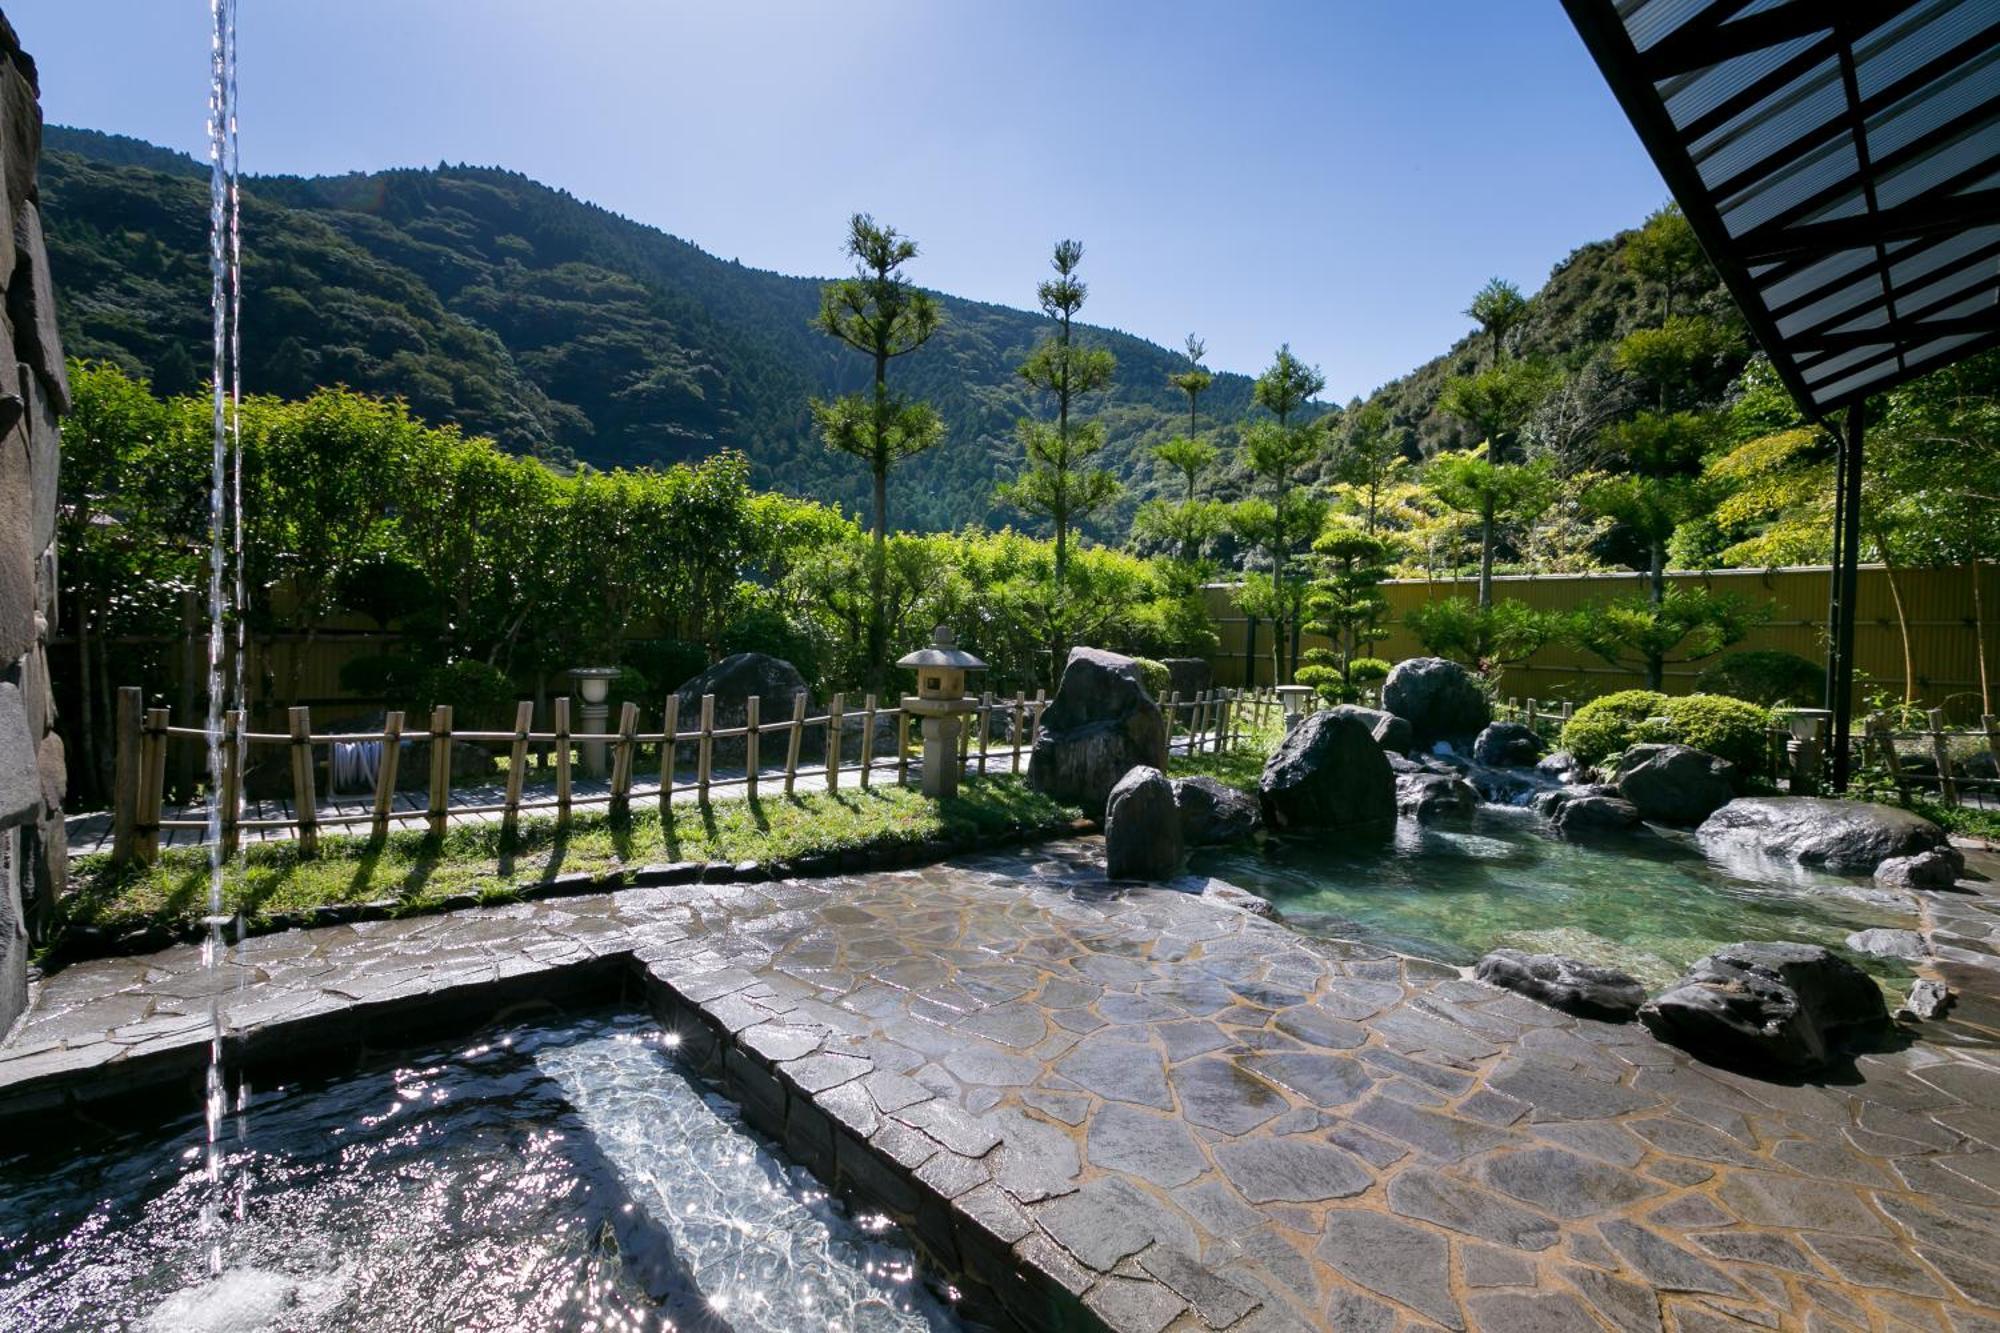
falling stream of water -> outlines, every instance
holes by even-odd
[[[212,441],[208,585],[210,622],[207,701],[209,899],[203,964],[213,971],[224,964],[231,916],[224,914],[227,853],[223,840],[224,717],[233,700],[239,708],[243,700],[240,400],[240,259],[236,101],[236,0],[211,0],[212,40],[208,124],[210,144],[210,250],[212,326]],[[227,1110],[227,1089],[223,1066],[223,1026],[220,988],[210,987],[210,1055],[206,1083],[206,1142],[203,1161],[208,1183],[202,1221],[212,1274],[222,1268],[223,1124]],[[233,669],[226,671],[232,610],[238,637]],[[225,603],[225,570],[235,557],[230,600]],[[242,1211],[244,1183],[239,1181],[235,1211]]]

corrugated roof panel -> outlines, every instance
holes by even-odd
[[[2000,0],[1882,0],[1834,4],[1802,0],[1563,0],[1566,8],[1783,379],[1809,410],[1824,411],[1985,346],[2000,344],[2000,325],[1990,318],[2000,305]],[[1959,325],[1949,336],[1929,336],[1940,321]],[[1852,134],[1865,119],[1865,139],[1857,147]]]

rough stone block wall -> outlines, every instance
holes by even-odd
[[[0,219],[0,427],[0,1032],[4,1032],[25,1005],[28,951],[36,922],[62,890],[67,859],[60,805],[66,784],[65,752],[57,734],[46,649],[57,616],[55,527],[60,442],[57,419],[70,405],[38,200],[37,175],[42,129],[36,70],[4,16],[0,16]]]

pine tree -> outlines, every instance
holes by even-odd
[[[943,421],[929,405],[891,392],[885,383],[888,361],[918,349],[936,333],[940,318],[935,301],[905,278],[901,267],[919,253],[916,244],[890,227],[878,226],[867,213],[853,215],[845,252],[856,261],[856,276],[825,285],[814,326],[873,359],[873,391],[811,402],[812,415],[826,445],[867,462],[873,479],[873,536],[867,652],[871,679],[882,680],[888,669],[884,604],[887,560],[887,475],[893,464],[935,446],[944,437]]]
[[[1490,365],[1497,365],[1502,357],[1505,337],[1526,315],[1529,303],[1516,286],[1497,276],[1490,279],[1475,296],[1464,313],[1479,323],[1491,346]]]

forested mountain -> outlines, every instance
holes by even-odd
[[[721,260],[677,238],[502,169],[446,167],[321,178],[259,177],[246,182],[244,356],[248,388],[293,396],[330,382],[405,398],[420,417],[492,436],[512,451],[604,467],[685,460],[735,446],[751,458],[755,483],[858,507],[866,500],[866,470],[821,446],[811,429],[807,398],[862,388],[871,367],[809,326],[824,278],[789,277]],[[50,126],[42,187],[69,351],[151,376],[164,392],[194,388],[207,335],[206,165],[136,139]],[[892,523],[917,530],[1020,519],[994,502],[994,485],[1018,466],[1015,420],[1043,410],[1015,370],[1047,322],[1037,313],[942,295],[944,329],[928,346],[894,364],[891,384],[933,402],[948,425],[946,443],[899,468],[891,485]],[[1621,237],[1584,245],[1556,266],[1507,340],[1514,356],[1552,360],[1568,372],[1534,432],[1554,445],[1632,407],[1633,383],[1611,366],[1611,351],[1628,332],[1660,322],[1660,293],[1620,263]],[[1148,450],[1184,426],[1184,401],[1166,377],[1187,364],[1179,353],[1113,330],[1091,330],[1119,359],[1114,386],[1088,407],[1108,428],[1104,463],[1128,483],[1124,496],[1087,526],[1103,537],[1122,538],[1136,503],[1167,488]],[[1477,442],[1437,407],[1445,381],[1490,363],[1491,345],[1471,332],[1447,352],[1370,395],[1391,413],[1413,458]],[[1201,400],[1203,419],[1228,444],[1249,406],[1249,379],[1223,374]],[[1704,271],[1678,308],[1735,320],[1728,294]],[[1223,498],[1242,493],[1247,479],[1227,450],[1214,489]],[[1742,349],[1716,368],[1717,389],[1740,364]],[[1043,274],[1022,274],[1024,295]]]
[[[510,450],[601,467],[679,461],[734,446],[749,454],[757,484],[859,506],[866,493],[866,471],[823,448],[811,431],[807,398],[863,387],[871,367],[809,326],[823,281],[750,269],[508,171],[446,166],[331,178],[254,177],[244,186],[246,387],[293,396],[327,382],[404,397],[419,416],[492,436]],[[130,139],[50,126],[42,188],[69,352],[149,375],[163,391],[186,391],[201,379],[194,354],[207,339],[206,168],[189,158]],[[892,384],[933,402],[949,427],[945,444],[899,468],[892,486],[892,521],[901,528],[941,528],[1010,517],[994,505],[994,484],[1018,464],[1013,423],[1038,407],[1014,370],[1047,323],[1039,314],[942,295],[944,329],[928,346],[894,364]],[[1185,402],[1165,377],[1186,364],[1180,355],[1121,332],[1089,331],[1119,358],[1115,385],[1092,406],[1109,427],[1105,463],[1138,483],[1101,529],[1122,534],[1132,504],[1157,484],[1147,448],[1185,425]],[[1202,401],[1204,416],[1233,420],[1248,411],[1249,380],[1220,374]],[[1023,293],[1044,275],[1023,273]]]

